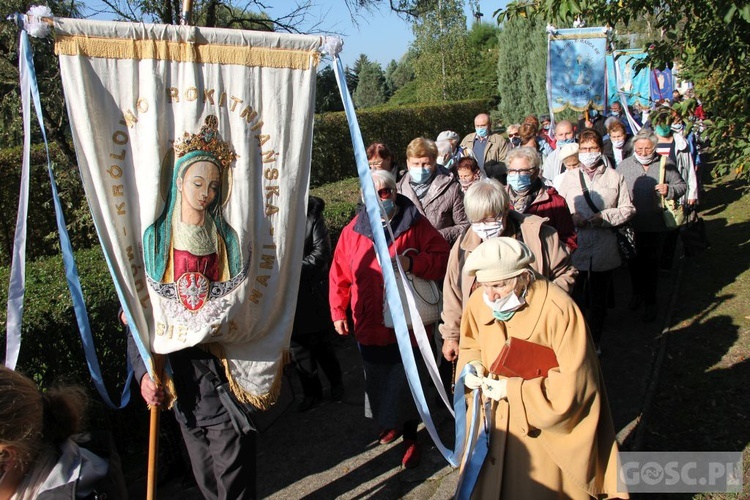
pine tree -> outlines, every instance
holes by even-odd
[[[505,23],[502,30],[498,36],[499,52],[497,71],[498,79],[498,91],[500,96],[499,111],[505,123],[519,122],[528,114],[548,113],[546,86],[547,37],[544,24],[540,21],[534,21],[524,18],[518,18]]]
[[[352,96],[354,103],[357,108],[364,108],[378,105],[386,102],[385,83],[385,77],[379,63],[367,60],[366,56],[362,55],[355,63],[355,68],[357,69],[358,83],[355,91]],[[361,57],[365,60],[360,61]]]

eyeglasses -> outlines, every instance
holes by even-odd
[[[511,175],[516,174],[522,176],[531,176],[532,174],[536,169],[537,168],[533,168],[529,169],[508,169],[506,174]]]
[[[590,152],[599,152],[602,150],[597,146],[593,146],[595,147],[583,147],[579,148],[579,152],[585,152],[583,153]]]
[[[518,133],[509,133],[508,136],[510,138],[518,137],[521,135]]]
[[[393,193],[393,188],[382,188],[377,191],[378,196],[382,199],[387,199],[391,197]]]
[[[636,148],[635,147],[634,152],[642,156],[644,156],[649,155],[653,153],[655,149],[653,148]]]
[[[379,161],[371,161],[369,162],[369,166],[372,168],[379,168],[383,165],[383,161],[381,160]]]

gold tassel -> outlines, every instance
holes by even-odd
[[[218,343],[203,344],[206,349],[220,360],[224,366],[226,376],[229,383],[230,389],[239,402],[253,405],[260,410],[268,410],[277,400],[281,391],[281,385],[283,378],[283,370],[290,359],[290,354],[288,350],[284,350],[281,355],[281,362],[279,365],[269,392],[259,395],[255,395],[248,392],[235,380],[230,371],[228,362],[223,347]]]

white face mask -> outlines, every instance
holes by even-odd
[[[625,142],[625,140],[619,140],[615,141],[612,141],[612,144],[614,148],[620,149],[624,146]]]
[[[596,165],[602,156],[601,152],[583,152],[578,155],[580,163],[584,165],[584,167],[590,168]]]
[[[655,156],[656,153],[653,153],[647,156],[642,156],[635,153],[634,152],[634,157],[635,157],[637,161],[643,165],[648,165],[654,160]]]
[[[499,236],[502,232],[504,228],[502,222],[502,221],[487,222],[473,223],[471,224],[472,230],[479,236],[482,241],[485,241],[491,238]]]
[[[485,304],[493,310],[493,313],[503,314],[503,313],[507,314],[515,311],[522,307],[525,303],[524,297],[519,297],[513,290],[510,294],[495,301],[491,301],[485,292],[483,296]]]

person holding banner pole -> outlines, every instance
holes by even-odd
[[[483,416],[490,426],[489,447],[471,498],[550,499],[628,498],[627,492],[618,492],[618,449],[603,378],[583,316],[570,296],[534,271],[530,264],[536,259],[527,245],[513,238],[499,237],[486,240],[476,248],[466,260],[465,272],[480,284],[467,303],[461,326],[460,348],[457,371],[471,363],[478,374],[466,374],[465,381],[467,389],[481,389]],[[527,356],[521,366],[508,367],[506,363],[516,355]]]
[[[444,276],[450,248],[445,240],[408,198],[397,193],[395,179],[390,172],[374,169],[371,173],[382,207],[382,225],[390,225],[392,231],[385,231],[392,262],[378,263],[368,212],[363,210],[344,228],[337,243],[329,275],[329,299],[331,315],[336,332],[340,335],[354,334],[363,362],[365,374],[366,416],[374,418],[379,428],[378,442],[389,445],[402,434],[404,447],[402,465],[406,468],[416,467],[421,459],[417,440],[418,416],[409,388],[394,329],[385,326],[384,303],[384,280],[381,265],[395,265],[395,259],[399,259],[404,270],[425,280],[441,280]],[[353,322],[353,332],[350,331],[347,315],[350,310]]]

